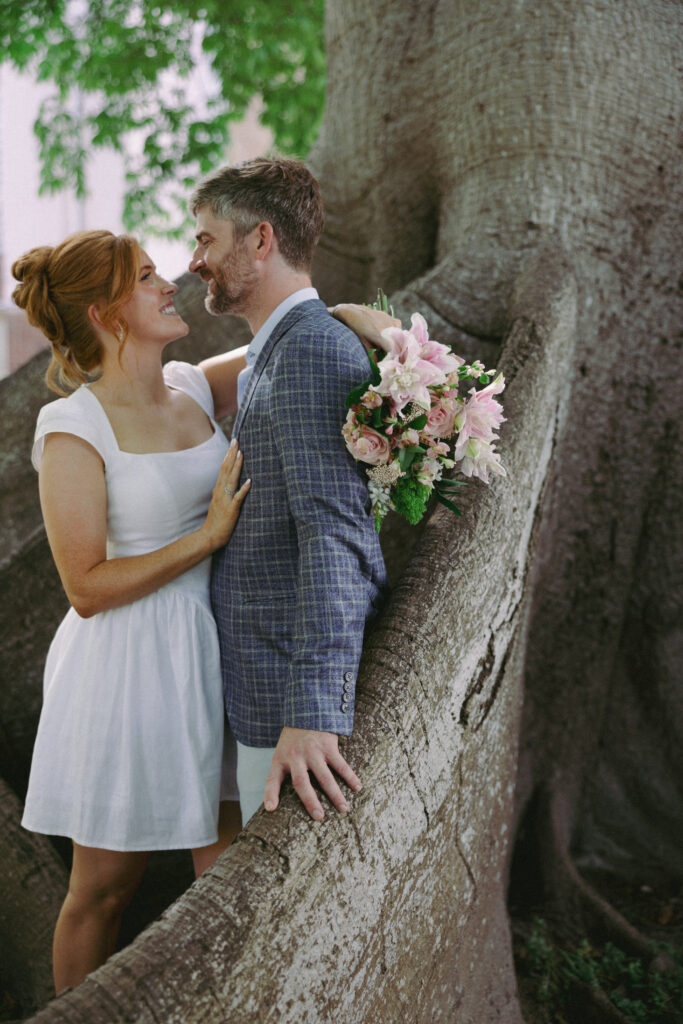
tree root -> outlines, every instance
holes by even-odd
[[[0,862],[3,866],[3,890],[0,902],[0,947],[2,951],[2,965],[0,971],[2,984],[20,1004],[24,1013],[32,1012],[53,997],[51,945],[54,925],[67,888],[68,878],[64,865],[47,838],[24,830],[20,825],[22,805],[12,790],[0,778]]]
[[[591,987],[585,983],[577,981],[573,985],[568,1010],[571,1015],[570,1019],[579,1024],[630,1024],[629,1020],[617,1009],[603,990]]]
[[[586,933],[597,941],[603,942],[610,941],[631,955],[647,958],[651,955],[651,941],[636,928],[617,910],[580,874],[571,857],[567,832],[566,796],[565,792],[551,791],[547,803],[547,837],[545,841],[546,854],[554,866],[553,872],[557,891],[563,894],[569,905],[575,905],[578,910],[577,918],[583,925]]]
[[[577,941],[587,936],[597,943],[611,942],[629,954],[646,960],[652,956],[651,941],[635,927],[580,874],[571,857],[569,836],[571,819],[567,794],[551,783],[533,799],[526,816],[526,829],[531,833],[517,854],[513,867],[512,900],[543,907],[543,915],[556,937]],[[531,882],[541,878],[541,891]]]

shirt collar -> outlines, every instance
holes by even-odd
[[[277,325],[292,308],[301,303],[319,297],[316,289],[312,287],[306,287],[292,293],[278,305],[253,337],[248,349],[250,362],[255,360],[268,339]]]

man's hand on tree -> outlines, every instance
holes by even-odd
[[[350,808],[331,769],[354,791],[361,790],[361,782],[338,750],[338,736],[333,733],[284,727],[277,745],[265,788],[265,809],[272,812],[278,805],[281,786],[287,775],[291,776],[293,785],[306,809],[313,819],[320,820],[324,817],[324,811],[309,777],[309,771],[313,774],[328,797],[339,812],[344,813]]]

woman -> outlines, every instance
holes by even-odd
[[[189,331],[172,304],[177,287],[159,276],[150,258],[132,238],[96,231],[73,234],[57,247],[33,249],[12,265],[18,284],[12,297],[52,342],[53,356],[47,383],[66,397],[40,410],[32,458],[39,473],[41,506],[52,552],[71,606],[48,652],[43,705],[22,824],[31,830],[72,837],[74,852],[69,889],[56,926],[53,953],[56,991],[77,984],[114,951],[122,913],[139,883],[152,849],[191,848],[197,875],[207,868],[240,827],[238,804],[219,803],[223,718],[217,639],[208,599],[209,555],[228,541],[250,484],[238,487],[242,459],[236,445],[229,445],[212,417],[235,406],[237,373],[244,367],[243,349],[206,362],[206,371],[183,363],[160,364],[164,345]],[[358,320],[370,335],[390,320],[358,309]]]

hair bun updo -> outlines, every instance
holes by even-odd
[[[97,307],[100,322],[106,330],[116,333],[119,327],[127,328],[120,310],[135,290],[139,261],[139,247],[135,239],[125,235],[117,236],[105,229],[73,233],[56,247],[44,246],[31,249],[13,263],[12,272],[18,282],[12,294],[13,301],[26,312],[29,322],[40,330],[52,344],[52,361],[45,376],[48,386],[59,394],[67,394],[101,370],[102,343],[87,312],[93,305]]]
[[[65,337],[65,327],[50,292],[49,265],[55,250],[49,246],[40,246],[30,250],[12,264],[12,275],[20,282],[13,291],[12,298],[16,305],[25,310],[30,323],[41,330],[48,340],[57,345],[63,344]]]

